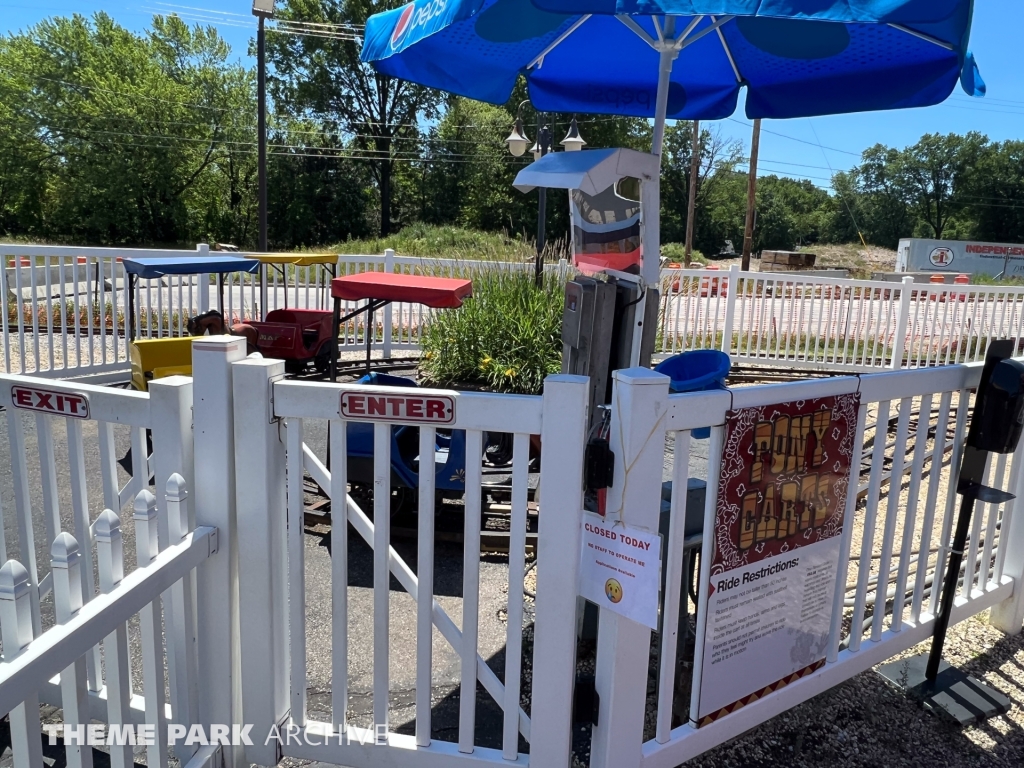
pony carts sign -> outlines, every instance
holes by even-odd
[[[57,392],[50,390],[13,384],[11,390],[12,404],[19,409],[36,411],[61,416],[85,419],[89,419],[89,402],[85,395],[74,393]]]
[[[845,395],[729,411],[718,491],[708,599],[703,602],[706,613],[697,725],[704,726],[821,667],[824,662],[831,618],[842,527],[849,482],[859,394]]]
[[[384,393],[379,390],[363,391],[346,390],[341,395],[340,412],[343,417],[359,421],[374,421],[449,424],[455,422],[455,398],[447,395],[418,394],[414,391],[408,394],[397,393],[393,390]]]

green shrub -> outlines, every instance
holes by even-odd
[[[685,245],[680,243],[666,243],[661,245],[661,255],[667,262],[685,264]],[[691,253],[691,263],[702,264],[706,264],[708,259],[698,250],[692,248]]]
[[[561,363],[561,319],[565,281],[552,274],[546,275],[542,288],[535,287],[532,270],[490,270],[473,274],[473,296],[458,309],[438,311],[424,331],[422,345],[424,352],[421,371],[427,381],[440,386],[484,386],[495,391],[531,394],[541,393],[545,376],[559,372]]]

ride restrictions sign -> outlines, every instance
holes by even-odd
[[[859,400],[858,393],[730,411],[727,415],[725,445],[719,479],[708,594],[701,609],[706,612],[697,721],[698,728],[715,721],[803,676],[813,673],[824,664],[831,619]]]
[[[580,595],[595,604],[653,629],[657,629],[660,585],[661,539],[659,535],[617,524],[609,523],[591,513],[585,513],[584,518],[581,555]]]

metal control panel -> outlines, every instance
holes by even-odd
[[[606,404],[610,373],[617,290],[614,282],[580,276],[566,283],[562,328],[563,353],[562,358],[562,373],[590,376],[590,421],[592,425],[598,404]]]

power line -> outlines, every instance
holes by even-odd
[[[849,151],[832,147],[828,147],[795,137],[773,131],[762,127],[762,131],[774,135],[794,141],[816,147],[854,156],[860,158],[862,153]],[[749,128],[752,125],[731,117],[730,117],[726,119]]]
[[[830,163],[823,147],[821,147],[820,140],[817,134],[816,129],[812,120],[808,117],[808,122],[817,141],[821,149],[822,155],[829,167],[832,179],[830,181],[834,189],[839,196],[850,217],[853,224],[857,231],[863,246],[867,247],[866,241],[851,208],[842,192],[834,186],[835,171],[832,171]]]

